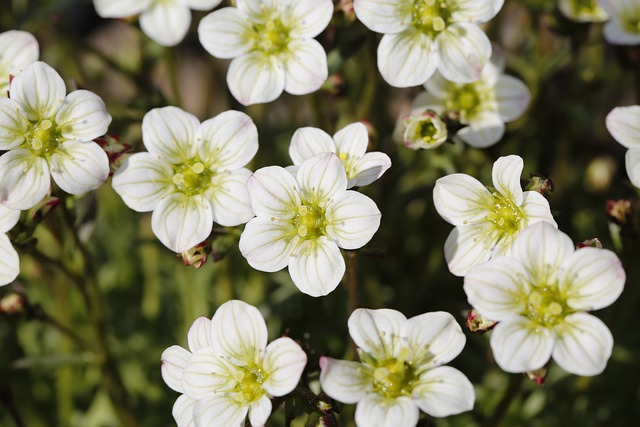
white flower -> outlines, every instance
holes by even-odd
[[[191,22],[191,14],[190,9],[197,10],[210,10],[219,4],[223,0],[94,0],[94,5],[98,15],[104,18],[123,18],[140,14],[140,27],[145,34],[160,45],[167,46],[174,46],[184,39]]]
[[[0,34],[0,96],[6,96],[9,90],[10,76],[16,75],[30,64],[38,60],[39,54],[39,46],[37,41],[33,35],[24,31],[10,30]]]
[[[13,247],[6,233],[18,222],[20,214],[20,210],[12,210],[0,205],[0,286],[10,283],[16,278],[19,272],[19,258],[17,253]]]
[[[504,57],[495,50],[492,59],[484,68],[479,79],[474,82],[465,84],[448,82],[438,71],[424,84],[426,91],[418,96],[414,102],[414,107],[417,111],[432,110],[442,115],[453,113],[464,127],[455,134],[465,142],[476,148],[484,148],[495,144],[501,139],[505,131],[505,123],[515,120],[523,114],[530,101],[530,94],[526,85],[520,80],[514,77],[503,74],[504,66]]]
[[[605,10],[598,4],[597,0],[559,0],[558,7],[564,16],[572,20],[579,22],[605,22],[609,17]]]
[[[347,404],[357,403],[355,418],[356,424],[361,427],[411,427],[417,424],[420,410],[434,417],[443,417],[471,410],[475,400],[475,393],[471,382],[459,370],[443,365],[455,358],[463,350],[466,339],[460,327],[449,313],[443,312],[427,313],[408,319],[398,311],[389,309],[356,309],[348,320],[349,332],[358,349],[360,362],[346,361],[323,357],[320,363],[321,369],[320,380],[323,390],[334,399]]]
[[[625,273],[617,256],[611,251],[587,246],[576,250],[570,238],[547,223],[539,223],[528,228],[515,239],[509,257],[498,257],[469,271],[464,280],[464,288],[469,302],[481,315],[498,322],[493,330],[490,342],[497,364],[506,372],[523,372],[542,368],[551,356],[559,366],[568,372],[587,376],[600,374],[604,369],[613,347],[613,339],[609,330],[601,320],[584,312],[606,307],[613,303],[622,292],[625,280]]]
[[[258,148],[258,136],[256,126],[246,114],[236,111],[226,111],[213,118],[200,123],[196,117],[176,107],[164,107],[151,110],[143,117],[142,130],[143,142],[148,152],[132,154],[114,175],[112,185],[115,190],[129,207],[139,212],[152,211],[152,228],[154,233],[164,245],[176,252],[186,251],[208,237],[215,222],[224,226],[234,226],[245,223],[254,216],[245,184],[252,173],[244,167],[254,156]]]
[[[184,393],[177,401],[173,412],[179,427],[190,426],[190,416],[195,427],[224,426],[244,426],[247,415],[252,426],[263,426],[272,412],[271,396],[281,397],[293,391],[299,381],[307,361],[306,353],[289,337],[281,337],[267,345],[268,335],[266,324],[261,314],[255,307],[238,300],[233,300],[220,305],[209,325],[204,323],[197,333],[194,345],[189,344],[192,354],[183,349],[172,347],[163,354],[163,376],[168,384],[177,391]]]
[[[385,153],[379,152],[366,153],[369,140],[367,129],[363,123],[353,123],[336,132],[333,138],[328,134],[320,129],[311,127],[299,128],[294,134],[288,151],[295,166],[299,166],[305,161],[323,152],[333,152],[342,160],[347,176],[348,182],[347,188],[365,186],[375,181],[382,176],[391,165],[391,160]],[[292,173],[298,170],[294,167]]]
[[[182,385],[182,375],[193,353],[207,347],[211,347],[211,320],[203,316],[195,320],[188,332],[187,338],[188,344],[188,350],[176,345],[167,348],[162,354],[161,359],[162,363],[161,368],[161,373],[164,381],[170,388],[178,392],[182,393],[176,401],[173,407],[172,413],[178,427],[193,427],[193,408],[198,403],[197,399],[192,398],[185,394]]]
[[[13,79],[10,89],[10,98],[0,98],[0,128],[5,129],[0,135],[0,150],[8,150],[0,159],[0,203],[12,209],[25,210],[34,206],[43,199],[50,189],[51,177],[61,189],[70,194],[80,194],[99,187],[108,177],[109,167],[107,154],[92,140],[106,133],[111,119],[101,98],[86,90],[76,90],[65,96],[66,92],[64,81],[54,69],[42,62],[34,62]]]
[[[201,43],[208,52],[215,57],[232,59],[227,75],[227,81],[230,92],[243,105],[270,102],[279,97],[283,91],[296,95],[308,94],[320,88],[328,77],[327,57],[323,47],[314,38],[328,26],[333,12],[332,0],[236,0],[236,7],[223,8],[210,14],[201,20],[198,30]]]
[[[459,173],[448,175],[437,180],[433,194],[434,203],[437,211],[446,221],[455,226],[445,242],[445,255],[450,271],[456,276],[465,276],[471,267],[482,263],[494,256],[507,254],[515,237],[528,226],[537,222],[544,221],[557,226],[551,214],[548,201],[539,193],[534,191],[523,192],[520,185],[520,178],[523,168],[523,160],[517,154],[500,158],[494,163],[492,174],[493,186],[488,188],[471,176]]]
[[[491,45],[489,39],[479,26],[493,18],[502,8],[504,0],[354,0],[355,13],[360,21],[374,32],[385,33],[378,47],[378,67],[384,79],[392,86],[401,87],[416,86],[425,83],[437,68],[448,80],[458,82],[470,82],[479,78],[482,69],[491,56]]]
[[[606,11],[610,18],[604,27],[604,37],[609,43],[623,45],[635,45],[640,44],[640,0],[598,0],[599,5]]]
[[[445,143],[448,137],[448,131],[445,123],[439,116],[432,111],[427,109],[415,109],[411,115],[403,119],[403,124],[405,128],[403,135],[403,142],[406,147],[414,150],[423,149],[433,149],[438,147]]]
[[[256,217],[248,221],[239,243],[240,251],[254,269],[269,272],[275,272],[287,266],[294,284],[303,292],[312,296],[323,296],[334,290],[340,282],[345,272],[345,263],[339,248],[351,250],[364,246],[372,237],[379,227],[381,215],[375,203],[363,194],[347,189],[347,177],[341,160],[334,153],[322,153],[302,163],[295,177],[281,167],[267,167],[257,170],[246,183]]]
[[[640,128],[638,127],[640,123],[640,106],[636,105],[624,107],[616,107],[606,116],[606,127],[615,140],[628,149],[625,159],[627,173],[632,184],[640,189]]]

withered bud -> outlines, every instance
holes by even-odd
[[[98,138],[94,141],[106,152],[109,160],[110,174],[111,176],[122,164],[126,158],[126,153],[132,150],[132,146],[119,142],[119,135],[106,135],[103,137]]]
[[[592,247],[600,249],[604,248],[601,242],[598,238],[591,238],[593,239],[588,239],[582,242],[577,244],[576,247],[578,249],[585,247]]]
[[[492,329],[497,323],[497,322],[488,319],[479,314],[475,309],[472,309],[467,316],[466,323],[469,330],[474,333],[478,333],[482,334]]]
[[[606,213],[610,221],[611,221],[619,225],[626,225],[631,222],[632,214],[632,205],[630,199],[621,199],[617,200],[607,199],[605,206]]]
[[[177,256],[181,256],[185,266],[191,266],[197,269],[203,266],[206,261],[207,255],[209,251],[209,246],[207,241],[204,241],[186,251],[177,254]]]
[[[537,174],[533,173],[535,174],[531,174],[529,179],[523,181],[522,186],[524,191],[535,191],[540,193],[541,195],[545,196],[550,193],[554,190],[554,185],[552,180],[549,176],[542,174]]]
[[[13,292],[12,292],[0,299],[0,314],[4,314],[14,316],[20,315],[24,313],[27,305],[27,301],[23,295]]]
[[[61,200],[60,198],[51,196],[47,196],[40,202],[30,209],[27,214],[27,218],[32,222],[36,224],[40,222],[52,211],[60,204]]]
[[[538,369],[526,372],[527,377],[531,380],[535,382],[538,386],[543,386],[545,381],[548,374],[548,369],[547,367],[543,367]]]

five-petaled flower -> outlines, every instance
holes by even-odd
[[[367,129],[363,123],[353,123],[341,129],[332,137],[321,129],[310,127],[299,128],[293,135],[289,149],[289,154],[294,164],[290,171],[294,174],[302,163],[318,154],[325,152],[335,153],[342,161],[347,175],[348,183],[347,188],[364,186],[372,183],[382,176],[391,165],[391,160],[387,154],[380,152],[366,152],[369,140]]]
[[[12,245],[9,238],[6,234],[18,222],[20,214],[20,210],[13,210],[0,205],[0,286],[10,283],[16,278],[20,270],[19,265],[19,257]]]
[[[609,250],[590,247],[575,249],[571,239],[548,223],[538,223],[523,231],[515,240],[508,256],[495,258],[472,269],[464,279],[464,288],[470,304],[483,316],[498,322],[492,332],[490,343],[497,364],[506,372],[525,372],[542,368],[551,357],[562,368],[568,372],[586,376],[597,375],[603,371],[612,351],[613,339],[610,331],[601,320],[585,312],[606,307],[613,303],[622,292],[626,276],[618,257]]]
[[[604,9],[609,16],[609,19],[604,26],[604,37],[609,43],[623,45],[636,45],[640,44],[640,0],[598,0],[599,5]]]
[[[398,87],[408,87],[424,84],[437,68],[449,81],[460,82],[470,82],[479,78],[483,68],[491,56],[491,45],[489,39],[479,26],[493,18],[502,8],[504,0],[354,0],[355,13],[359,20],[371,30],[384,34],[378,48],[378,67],[382,76],[390,85]]]
[[[148,151],[131,155],[114,175],[112,186],[129,207],[139,212],[152,211],[152,230],[164,245],[176,252],[183,252],[205,240],[211,232],[214,222],[224,226],[236,226],[244,223],[254,216],[245,184],[252,173],[244,167],[254,156],[258,148],[257,128],[248,115],[237,111],[226,111],[202,123],[194,116],[176,107],[164,107],[151,110],[143,117],[142,130],[143,142]]]
[[[227,75],[227,83],[230,91],[237,100],[244,105],[269,102],[279,97],[283,91],[296,95],[304,95],[318,90],[327,79],[328,71],[326,53],[318,41],[313,39],[327,27],[333,14],[332,0],[236,0],[236,7],[227,7],[213,12],[201,20],[198,30],[201,43],[208,52],[215,57],[232,59]]]
[[[210,10],[220,4],[222,0],[94,0],[94,5],[98,15],[104,18],[124,18],[135,15],[140,14],[140,27],[146,35],[157,43],[164,46],[174,46],[184,39],[191,22],[191,10]]]
[[[268,333],[265,321],[257,308],[238,300],[232,300],[220,305],[210,322],[205,318],[197,319],[189,332],[189,351],[178,346],[169,347],[162,355],[162,375],[168,386],[182,394],[174,405],[173,414],[179,427],[194,426],[243,426],[248,415],[251,425],[255,427],[264,425],[272,411],[271,396],[283,396],[293,391],[299,381],[307,361],[306,354],[298,344],[289,337],[281,337],[267,345]]]
[[[372,237],[379,227],[381,215],[375,203],[365,195],[352,190],[347,190],[347,176],[342,162],[334,153],[322,153],[302,163],[295,177],[283,168],[274,166],[261,168],[246,182],[256,217],[248,221],[239,243],[240,250],[251,266],[261,271],[274,272],[287,267],[294,283],[301,291],[312,296],[325,296],[337,287],[345,273],[345,263],[339,248],[351,250],[364,246]]]
[[[615,107],[607,116],[605,122],[608,130],[615,140],[628,149],[625,156],[625,163],[628,176],[633,185],[640,188],[640,129],[637,127],[640,122],[640,106],[636,105],[624,107]]]
[[[358,309],[353,312],[348,321],[349,332],[358,349],[360,362],[338,360],[323,356],[320,362],[321,369],[320,382],[323,389],[330,397],[347,404],[357,403],[355,418],[356,424],[361,427],[411,427],[417,425],[420,409],[431,416],[443,417],[471,410],[475,400],[475,393],[471,382],[459,370],[443,365],[455,358],[463,350],[466,339],[460,327],[449,313],[441,312],[427,313],[407,319],[401,312],[389,309]]]
[[[609,17],[605,10],[598,4],[597,0],[559,0],[558,7],[562,14],[569,19],[579,22],[605,22]]]
[[[520,185],[520,178],[523,168],[523,160],[517,154],[498,158],[494,164],[492,173],[493,187],[487,188],[479,181],[468,175],[459,173],[448,175],[437,180],[433,194],[434,203],[437,211],[445,220],[455,226],[445,242],[445,255],[450,271],[457,276],[465,276],[470,268],[488,260],[493,256],[507,254],[514,238],[527,227],[537,222],[544,221],[557,226],[551,214],[548,201],[536,191],[523,191]]]
[[[30,64],[38,60],[39,54],[39,46],[37,41],[33,35],[25,31],[11,30],[0,34],[0,97],[7,95],[9,90],[10,78],[16,75]]]
[[[112,120],[101,98],[86,90],[76,90],[65,96],[66,92],[64,81],[54,69],[42,62],[34,62],[14,78],[10,85],[10,98],[0,98],[0,128],[5,129],[0,135],[0,150],[8,150],[0,159],[0,203],[12,209],[25,210],[34,206],[46,196],[51,186],[51,177],[60,188],[69,194],[80,194],[99,187],[109,175],[109,164],[107,155],[93,139],[105,134]]]

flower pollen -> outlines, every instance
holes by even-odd
[[[325,220],[324,211],[316,205],[310,204],[303,204],[298,207],[297,213],[294,219],[294,224],[297,230],[298,236],[308,239],[316,238],[325,234]]]
[[[526,299],[526,307],[523,315],[539,325],[547,327],[552,326],[557,324],[569,313],[569,309],[566,303],[566,299],[559,293],[557,284],[541,287],[533,287]]]
[[[439,33],[445,29],[449,22],[451,14],[450,10],[448,8],[447,0],[419,0],[414,3],[412,13],[412,24],[420,31],[434,37]]]
[[[242,401],[247,402],[253,402],[257,400],[265,394],[265,392],[262,385],[266,378],[265,374],[261,368],[256,366],[244,366],[246,367],[241,367],[238,373],[238,380],[235,391],[242,395]]]
[[[197,157],[196,159],[177,165],[175,174],[172,178],[172,181],[178,190],[188,195],[200,194],[208,188],[213,172],[207,168],[205,166]]]
[[[42,156],[45,155],[49,155],[53,153],[61,141],[61,135],[54,123],[50,119],[45,119],[33,124],[26,137],[27,147],[29,149],[34,153]]]
[[[253,33],[254,49],[255,49],[270,55],[284,53],[287,49],[290,39],[289,34],[290,30],[282,22],[277,13],[273,13],[274,17],[270,16],[272,11],[268,11],[262,4],[264,18],[257,22],[253,22]]]
[[[521,209],[499,193],[495,191],[492,194],[494,198],[494,203],[489,212],[487,218],[501,234],[512,234],[517,233],[520,229],[520,221],[523,219],[524,215]]]
[[[403,396],[410,396],[412,392],[418,377],[416,370],[412,365],[405,360],[410,352],[406,347],[400,351],[398,358],[390,358],[380,362],[373,360],[367,360],[370,358],[363,358],[369,363],[373,363],[371,374],[372,378],[373,390],[377,393],[391,399]]]

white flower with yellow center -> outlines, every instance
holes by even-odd
[[[345,273],[345,263],[339,248],[351,250],[364,246],[372,237],[379,227],[381,215],[375,203],[363,194],[347,189],[347,178],[342,161],[334,153],[322,153],[302,163],[295,177],[282,167],[267,167],[257,170],[246,183],[256,217],[248,221],[239,243],[240,250],[251,266],[259,271],[274,272],[287,267],[294,283],[302,292],[312,296],[325,296],[337,287]]]
[[[263,317],[255,307],[238,300],[233,300],[220,305],[209,325],[203,325],[194,346],[190,343],[191,355],[184,349],[167,349],[171,353],[163,355],[163,364],[172,363],[171,374],[164,377],[172,388],[184,393],[178,409],[174,406],[174,413],[179,427],[187,426],[191,414],[194,426],[244,426],[247,414],[252,427],[264,426],[272,410],[271,396],[279,397],[290,393],[297,386],[307,361],[306,353],[289,337],[281,337],[268,344],[268,331]],[[180,380],[179,387],[177,382],[178,376]]]
[[[293,135],[289,149],[289,153],[295,167],[290,170],[294,173],[303,162],[323,152],[333,152],[342,160],[347,175],[348,183],[347,188],[364,186],[372,183],[382,176],[391,165],[391,159],[383,152],[366,152],[369,140],[367,129],[363,123],[353,123],[336,132],[333,138],[321,129],[311,127],[299,128]]]
[[[616,107],[606,116],[606,127],[615,140],[628,149],[625,157],[626,169],[630,180],[634,186],[640,188],[640,129],[638,125],[640,122],[640,106],[635,105],[624,107]]]
[[[434,417],[444,417],[471,410],[475,400],[474,388],[465,375],[458,370],[444,365],[456,357],[464,347],[466,339],[460,327],[449,313],[441,312],[427,313],[407,319],[401,312],[389,309],[355,309],[348,321],[349,333],[357,346],[360,362],[338,360],[323,356],[320,362],[321,369],[320,382],[324,392],[334,399],[347,404],[357,403],[355,420],[358,427],[411,427],[417,425],[420,410]]]
[[[446,241],[444,250],[449,269],[455,276],[465,276],[470,268],[487,261],[494,256],[508,254],[514,239],[522,230],[537,222],[543,221],[557,227],[550,211],[549,203],[540,193],[533,191],[522,191],[520,184],[520,178],[523,168],[523,159],[516,155],[501,157],[494,163],[492,173],[493,186],[487,188],[479,181],[469,175],[458,173],[448,175],[437,180],[434,188],[433,197],[436,209],[443,219],[455,226]]]
[[[623,45],[635,45],[640,44],[640,0],[598,0],[599,5],[604,9],[609,16],[609,20],[604,27],[604,37],[609,43]]]
[[[464,288],[470,304],[483,316],[498,322],[492,332],[490,342],[497,365],[507,372],[524,372],[542,368],[551,357],[565,371],[578,375],[591,376],[602,372],[612,351],[613,339],[610,331],[601,320],[585,312],[606,307],[613,303],[622,292],[626,277],[619,258],[609,250],[590,247],[575,249],[571,239],[548,223],[538,223],[525,230],[515,239],[509,256],[495,258],[470,270],[464,280]]]
[[[605,10],[599,5],[597,0],[559,0],[558,7],[564,16],[572,20],[579,22],[605,22],[609,17]]]
[[[489,39],[479,26],[493,18],[502,8],[504,0],[354,0],[355,15],[366,26],[376,32],[384,34],[378,48],[378,67],[382,76],[390,85],[398,87],[407,87],[420,85],[426,82],[437,68],[449,81],[462,82],[470,82],[478,79],[484,66],[491,56],[491,45]]]
[[[7,96],[9,89],[10,77],[16,75],[30,64],[38,60],[39,54],[39,46],[37,41],[33,35],[24,31],[10,30],[0,34],[0,97]]]
[[[412,150],[425,149],[427,150],[437,148],[446,142],[448,138],[448,130],[446,125],[442,119],[433,111],[426,109],[415,109],[410,116],[403,118],[403,127],[404,125],[403,139],[404,145]]]
[[[270,102],[279,97],[283,91],[296,95],[308,94],[319,89],[328,77],[327,57],[323,47],[314,38],[326,28],[333,14],[332,0],[236,0],[236,7],[223,8],[212,13],[201,20],[198,30],[200,40],[205,49],[214,57],[232,59],[227,75],[227,81],[230,92],[243,105]]]
[[[12,210],[0,205],[0,286],[10,283],[16,278],[19,272],[19,258],[17,253],[13,247],[6,233],[18,222],[20,214],[20,210]]]
[[[113,176],[112,186],[129,207],[139,212],[152,211],[152,230],[164,245],[176,252],[186,251],[206,239],[212,231],[214,222],[224,226],[236,226],[244,223],[254,216],[245,184],[251,173],[245,166],[254,156],[258,148],[257,127],[246,114],[236,111],[227,111],[202,123],[194,116],[176,107],[164,107],[151,110],[143,117],[142,130],[143,142],[148,151],[131,155]]]
[[[190,26],[191,20],[191,10],[210,10],[219,4],[223,0],[94,0],[94,4],[97,14],[103,18],[124,18],[140,14],[140,27],[146,35],[157,43],[164,46],[174,46],[183,40]]]
[[[464,127],[455,134],[465,142],[476,148],[485,148],[498,142],[502,137],[505,131],[505,123],[515,120],[523,114],[530,101],[530,94],[526,85],[520,80],[514,77],[503,74],[504,66],[504,57],[495,50],[491,61],[485,66],[479,79],[475,82],[463,84],[450,82],[437,71],[425,84],[426,92],[419,95],[414,102],[414,109],[418,111],[432,110],[442,115],[449,114],[455,115]]]
[[[8,150],[0,158],[0,203],[11,209],[24,210],[31,208],[41,201],[49,191],[51,184],[51,177],[62,190],[71,194],[80,194],[99,187],[109,175],[108,157],[98,144],[92,141],[106,133],[111,119],[101,98],[86,90],[76,90],[67,95],[63,79],[53,68],[42,62],[34,62],[14,78],[10,87],[10,98],[0,98],[0,150]]]

